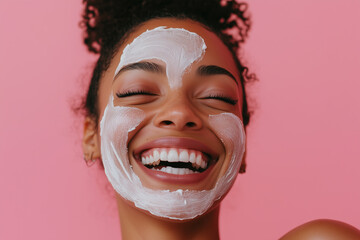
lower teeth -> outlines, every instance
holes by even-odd
[[[160,171],[172,174],[180,175],[184,175],[189,174],[198,173],[198,172],[191,170],[187,168],[175,168],[167,166],[168,167],[163,167],[159,169],[154,169],[156,168],[152,169],[155,170]]]

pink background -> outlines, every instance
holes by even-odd
[[[356,0],[308,0],[298,1],[280,0],[266,1],[254,0],[249,2],[254,24],[243,53],[251,70],[257,73],[260,81],[248,88],[255,111],[248,133],[247,173],[240,176],[228,197],[224,201],[221,216],[221,239],[276,239],[295,226],[316,218],[330,218],[342,220],[360,228],[360,176],[359,172],[360,166],[360,2]],[[78,26],[81,10],[81,1],[29,0],[0,0],[0,68],[1,76],[0,99],[0,190],[0,239],[120,239],[120,234],[115,203],[111,189],[99,167],[87,168],[83,162],[80,144],[81,120],[69,110],[86,85],[95,58],[85,51]]]

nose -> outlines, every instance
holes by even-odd
[[[172,99],[164,104],[159,110],[159,111],[155,117],[154,122],[155,126],[161,128],[165,128],[177,130],[179,131],[184,130],[197,130],[202,128],[202,121],[200,117],[196,113],[193,107],[189,101],[184,98],[179,98],[173,97],[177,99]]]

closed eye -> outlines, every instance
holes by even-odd
[[[126,91],[121,93],[116,93],[116,95],[118,98],[122,98],[131,96],[140,95],[157,96],[157,94],[156,94],[142,90],[131,91],[130,89],[130,91]]]
[[[211,95],[206,97],[200,98],[203,99],[213,99],[222,101],[228,103],[232,105],[236,105],[238,101],[238,100],[225,96],[221,95]]]

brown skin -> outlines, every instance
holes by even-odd
[[[184,75],[182,87],[176,90],[170,89],[167,79],[165,74],[148,73],[143,71],[134,70],[125,72],[115,79],[113,86],[120,91],[125,91],[128,89],[142,85],[143,89],[159,94],[159,96],[139,96],[114,100],[114,104],[125,106],[135,106],[143,110],[147,116],[141,124],[139,131],[131,134],[136,134],[130,140],[128,144],[130,161],[134,171],[139,177],[144,185],[149,188],[156,189],[168,189],[172,190],[181,189],[207,190],[213,188],[219,176],[221,176],[226,169],[225,161],[231,158],[226,158],[224,149],[221,142],[207,125],[207,120],[209,113],[215,114],[224,111],[231,111],[239,116],[238,107],[216,100],[194,100],[186,96],[195,89],[194,93],[202,91],[210,87],[218,89],[237,99],[238,97],[237,85],[232,79],[221,81],[218,79],[230,77],[219,76],[209,77],[205,80],[196,76],[195,71],[199,65],[210,63],[206,55],[201,62],[193,64],[190,72]],[[182,137],[194,139],[205,144],[220,155],[220,161],[225,162],[216,166],[216,174],[211,174],[211,179],[207,178],[197,184],[191,185],[177,185],[166,182],[156,180],[143,172],[131,153],[144,144],[162,137]],[[163,124],[165,120],[173,122],[171,125]],[[190,122],[194,123],[190,128],[186,124]],[[166,66],[158,61],[151,60],[161,65]],[[147,77],[152,78],[145,80],[141,79]],[[138,104],[142,102],[146,102],[146,104]],[[215,107],[221,108],[221,110],[213,108]],[[217,64],[212,61],[211,64]],[[207,105],[211,104],[212,108]]]
[[[279,240],[360,240],[360,231],[354,227],[348,224],[338,221],[326,219],[320,219],[318,220],[314,220],[297,227],[286,234]]]
[[[134,207],[128,207],[133,204],[125,201],[118,194],[117,200],[119,211],[122,239],[154,239],[165,240],[169,239],[180,240],[184,239],[211,240],[215,240],[219,239],[218,219],[219,217],[219,205],[207,213],[195,219],[188,221],[171,221],[151,215]],[[139,230],[139,226],[141,226],[141,230]]]
[[[190,20],[179,20],[168,18],[154,19],[144,23],[132,32],[119,49],[107,70],[103,75],[100,83],[98,105],[101,119],[111,93],[114,97],[114,104],[118,106],[134,106],[143,110],[146,116],[143,122],[133,131],[129,133],[128,141],[129,158],[135,172],[145,186],[155,189],[193,189],[198,190],[211,189],[226,170],[232,153],[227,152],[219,139],[212,130],[208,122],[208,114],[218,114],[224,112],[230,112],[241,118],[242,95],[238,85],[229,77],[222,75],[202,78],[196,75],[196,69],[201,65],[216,65],[226,69],[235,76],[239,84],[238,70],[230,52],[218,37],[198,23]],[[113,76],[123,50],[126,45],[132,42],[135,38],[148,29],[152,29],[160,26],[164,26],[176,28],[182,28],[200,35],[205,41],[207,47],[205,56],[199,61],[192,64],[183,76],[182,86],[178,89],[171,89],[168,84],[166,76],[155,73],[150,73],[139,70],[133,70],[122,73],[113,81]],[[150,141],[165,136],[193,138],[207,145],[216,151],[219,157],[218,163],[210,175],[204,180],[196,184],[184,186],[165,183],[151,178],[145,174],[134,162],[132,151],[143,144]],[[176,221],[157,217],[137,208],[130,202],[117,195],[117,200],[123,239],[219,239],[219,232],[218,225],[220,200],[216,202],[208,212],[194,219],[186,221]],[[83,149],[86,158],[101,158],[99,124],[91,118],[87,117],[84,124]],[[158,96],[135,96],[120,99],[115,97],[117,92],[126,91],[130,85],[145,87],[145,90],[155,91]],[[208,89],[214,89],[239,101],[235,106],[218,100],[202,98]],[[292,236],[298,236],[295,229],[295,233],[290,232],[289,238],[286,234],[283,239],[299,239]],[[152,61],[162,65],[161,61]],[[164,124],[164,121],[171,122],[171,124]]]

